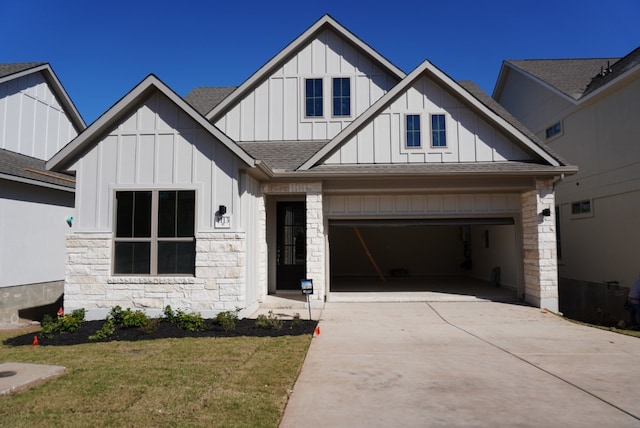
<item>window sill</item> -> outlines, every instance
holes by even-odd
[[[196,282],[196,278],[192,276],[112,276],[106,279],[108,284],[177,284],[175,283],[184,284],[193,284]]]

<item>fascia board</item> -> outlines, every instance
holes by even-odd
[[[92,143],[94,139],[113,126],[129,109],[147,96],[154,89],[160,91],[189,115],[193,119],[228,148],[249,166],[253,166],[255,161],[233,141],[208,121],[193,108],[154,75],[150,75],[122,98],[94,122],[84,131],[52,157],[46,164],[46,169],[53,170],[63,168],[73,160],[75,156]]]
[[[534,81],[541,86],[574,105],[578,103],[578,101],[565,93],[561,91],[547,82],[534,75],[523,69],[516,66],[508,61],[505,61],[505,65],[510,69],[515,72],[517,72]]]
[[[51,183],[48,183],[26,178],[0,173],[0,179],[22,183],[23,183],[40,187],[53,189],[68,192],[75,193],[75,188],[62,186]]]
[[[594,91],[583,97],[578,100],[575,104],[580,104],[585,103],[592,99],[609,90],[613,87],[617,85],[630,77],[634,74],[640,72],[640,63],[639,63],[619,76]]]
[[[578,172],[576,167],[570,166],[555,168],[551,171],[547,169],[542,170],[514,171],[509,172],[501,171],[465,172],[458,171],[426,173],[424,172],[387,172],[383,173],[377,172],[371,173],[366,175],[366,179],[406,178],[417,177],[478,177],[484,177],[488,176],[499,177],[556,177],[564,175],[572,175]],[[277,179],[308,179],[347,178],[363,178],[362,172],[351,172],[319,171],[309,170],[307,171],[299,171],[275,173],[272,178]]]
[[[400,79],[405,78],[405,73],[360,39],[328,15],[325,15],[272,58],[252,75],[229,96],[222,101],[204,116],[210,121],[214,121],[250,89],[267,77],[295,52],[300,49],[310,40],[326,26],[330,27],[369,55],[390,72]]]
[[[43,63],[33,67],[14,73],[0,77],[0,83],[2,83],[23,77],[36,72],[39,72],[45,69],[48,65],[47,63]]]
[[[45,80],[52,86],[52,90],[60,100],[66,113],[68,114],[78,133],[82,132],[86,128],[86,124],[73,102],[59,80],[48,62],[40,65],[0,78],[0,83],[2,83],[20,78],[32,74],[39,72],[42,72],[45,77]]]

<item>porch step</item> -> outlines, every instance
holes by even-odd
[[[290,292],[279,292],[274,295],[267,295],[259,305],[261,309],[307,309],[307,305],[306,296],[302,295],[300,291],[292,291]]]

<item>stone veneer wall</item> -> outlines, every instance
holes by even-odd
[[[555,213],[555,199],[552,179],[545,179],[536,181],[536,189],[522,194],[522,222],[523,234],[524,268],[525,301],[542,308],[546,308],[558,313],[558,282]],[[543,210],[549,208],[552,216],[546,217],[541,214]]]
[[[111,276],[112,233],[71,234],[67,236],[67,258],[64,301],[66,311],[82,308],[87,309],[87,319],[104,319],[112,307],[117,305],[135,310],[143,310],[151,316],[158,316],[168,304],[175,309],[199,312],[205,317],[214,317],[219,311],[242,309],[239,316],[245,316],[257,309],[257,304],[245,308],[245,234],[236,232],[213,232],[196,234],[196,277],[183,276],[177,277]]]

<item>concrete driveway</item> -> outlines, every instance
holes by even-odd
[[[591,427],[640,427],[640,339],[573,324],[543,310],[526,306],[493,302],[412,302],[408,303],[327,303],[321,315],[319,336],[313,339],[310,350],[283,417],[281,427]]]

